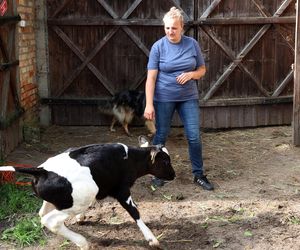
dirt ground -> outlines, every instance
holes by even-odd
[[[132,189],[132,197],[138,205],[139,210],[144,221],[159,239],[162,249],[182,250],[189,249],[300,249],[300,149],[292,146],[292,128],[288,126],[208,132],[202,132],[203,151],[206,173],[216,188],[214,192],[205,191],[193,184],[188,156],[187,147],[182,128],[173,128],[167,144],[177,176],[174,181],[159,189],[152,190],[150,184],[150,175],[140,178]],[[145,127],[131,127],[132,137],[127,137],[119,126],[114,133],[108,131],[108,127],[63,127],[53,126],[48,128],[43,132],[39,143],[24,143],[8,156],[8,161],[25,164],[38,165],[48,158],[69,147],[93,143],[120,142],[130,145],[137,145],[137,136],[146,133]],[[140,231],[126,211],[122,209],[118,203],[109,198],[96,203],[88,212],[85,222],[81,225],[75,224],[71,221],[67,222],[68,227],[84,235],[91,244],[92,249],[149,249],[148,245]],[[25,249],[78,249],[72,244],[67,242],[61,237],[46,231],[48,238],[47,246],[37,246]]]

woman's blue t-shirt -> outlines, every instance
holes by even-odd
[[[187,36],[182,36],[180,43],[171,43],[165,35],[164,37],[154,43],[151,49],[147,66],[148,70],[157,69],[158,73],[155,88],[154,101],[166,102],[173,101],[185,101],[199,98],[199,95],[196,80],[191,80],[182,85],[177,82],[176,79],[181,73],[195,70],[205,64],[201,52],[200,46],[196,40]]]

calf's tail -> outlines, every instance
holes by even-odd
[[[41,177],[39,176],[43,175],[47,174],[47,171],[45,169],[41,168],[25,168],[21,167],[7,166],[0,166],[0,171],[6,171],[17,172],[25,174],[27,174],[31,175],[35,177]]]

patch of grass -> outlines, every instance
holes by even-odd
[[[39,217],[35,215],[43,202],[34,195],[31,187],[24,187],[18,186],[11,184],[0,185],[0,222],[10,221],[7,223],[1,223],[14,226],[5,229],[1,227],[2,231],[0,238],[4,241],[21,247],[28,246],[34,243],[39,242],[40,245],[44,244],[46,241],[45,235],[41,225]]]
[[[9,184],[0,185],[0,220],[3,220],[13,215],[25,213],[36,213],[43,202],[34,195],[31,187],[20,187],[15,185]]]
[[[291,215],[288,219],[288,220],[290,224],[299,225],[300,223],[300,217],[296,217],[298,216]]]
[[[28,246],[34,243],[39,242],[40,245],[44,245],[46,241],[45,240],[45,236],[41,226],[39,218],[36,216],[35,217],[31,216],[33,217],[28,217],[20,219],[18,222],[14,227],[4,230],[1,237],[1,240],[6,241],[10,243],[14,243],[19,246],[21,247]]]

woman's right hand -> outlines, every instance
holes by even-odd
[[[144,115],[145,119],[150,120],[154,120],[155,116],[155,112],[154,107],[153,105],[146,105],[144,112]]]

